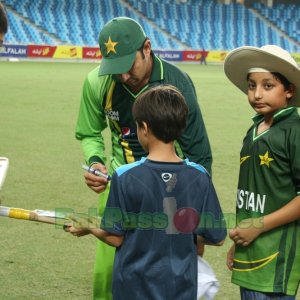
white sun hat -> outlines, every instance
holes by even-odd
[[[267,69],[270,72],[275,72],[279,73],[288,79],[292,83],[295,85],[296,89],[294,95],[290,100],[288,106],[300,106],[300,70],[297,63],[287,51],[275,45],[266,45],[260,48],[249,46],[245,46],[237,48],[228,53],[224,61],[224,71],[226,75],[233,84],[237,86],[240,90],[246,94],[248,90],[247,75],[250,69],[257,68]]]

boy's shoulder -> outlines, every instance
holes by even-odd
[[[194,162],[189,161],[189,159],[185,159],[186,165],[196,169],[202,173],[206,174],[210,176],[209,172],[201,165]]]
[[[280,123],[280,127],[286,127],[292,130],[294,130],[299,131],[300,129],[299,122],[300,124],[300,117],[298,111],[299,110],[295,107],[289,107],[279,111],[274,117],[275,120]]]
[[[142,166],[146,163],[147,165],[151,165],[151,160],[150,162],[149,160],[147,164],[147,159],[146,157],[142,157],[140,160],[135,162],[123,165],[117,168],[115,172],[116,172],[118,176],[120,176],[138,167]],[[186,158],[186,159],[183,160],[183,164],[180,166],[185,168],[188,167],[188,169],[193,170],[209,177],[210,177],[210,175],[208,171],[201,165],[190,161],[190,160]],[[159,166],[163,169],[169,164],[165,162],[164,162]],[[175,166],[172,162],[170,166],[174,166],[172,168]],[[158,163],[154,163],[156,164],[156,168],[158,167]]]
[[[146,158],[147,157],[142,157],[140,160],[135,162],[123,165],[117,168],[115,172],[119,175],[117,176],[119,176],[123,174],[132,169],[141,165],[145,162]]]

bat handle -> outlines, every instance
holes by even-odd
[[[12,218],[28,220],[32,219],[32,212],[28,210],[21,209],[15,208],[10,208],[9,212],[8,217]]]

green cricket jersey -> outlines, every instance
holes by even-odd
[[[100,162],[105,163],[106,159],[104,153],[104,143],[102,132],[109,124],[111,133],[112,151],[110,162],[110,174],[119,166],[138,160],[146,154],[139,143],[137,137],[136,125],[132,117],[132,106],[136,98],[147,89],[154,86],[162,84],[170,84],[176,86],[183,94],[189,108],[189,112],[188,121],[186,129],[176,144],[176,148],[179,155],[183,158],[188,158],[192,161],[202,165],[211,173],[212,156],[211,150],[205,127],[199,107],[194,86],[189,76],[174,65],[161,59],[153,54],[153,68],[150,80],[137,94],[130,91],[127,86],[116,80],[115,76],[98,76],[99,66],[89,73],[84,83],[76,129],[76,138],[80,140],[82,145],[85,158],[88,164],[95,162]]]
[[[244,140],[240,156],[240,171],[237,195],[237,222],[247,218],[263,216],[279,209],[300,194],[300,118],[296,108],[290,107],[278,111],[274,116],[274,123],[269,129],[258,135],[256,134],[257,126],[264,118],[258,114],[254,119],[254,124],[249,130]],[[296,221],[275,229],[261,235],[247,247],[236,246],[232,282],[240,286],[250,289],[263,292],[280,292],[289,295],[296,295],[300,277],[300,221]]]

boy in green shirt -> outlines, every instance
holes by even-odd
[[[300,237],[300,222],[291,214],[290,219],[286,213],[284,221],[287,225],[274,221],[274,214],[278,214],[284,206],[300,202],[300,119],[296,106],[300,106],[300,70],[294,60],[288,52],[279,47],[272,45],[268,45],[260,48],[252,47],[241,47],[230,52],[226,58],[224,64],[225,74],[237,87],[247,94],[249,103],[258,114],[253,118],[254,123],[245,136],[240,154],[240,170],[237,195],[237,228],[231,231],[230,235],[235,243],[228,252],[228,265],[232,272],[232,282],[241,287],[241,299],[294,299],[297,292],[300,276],[300,253],[299,249]],[[245,231],[252,237],[245,238]],[[239,229],[243,226],[248,225],[248,229]],[[250,225],[250,221],[259,221]]]

